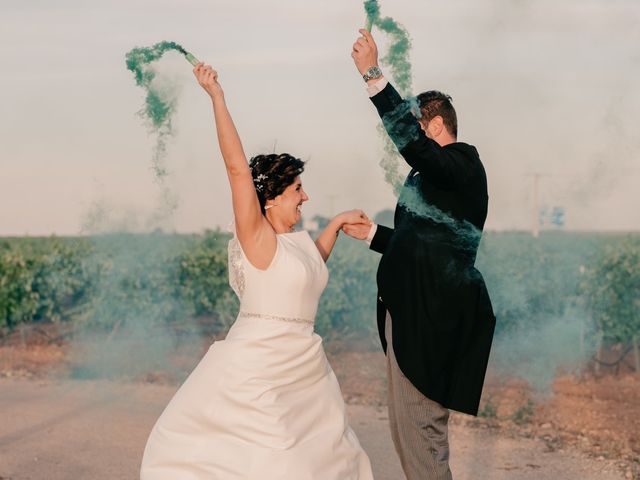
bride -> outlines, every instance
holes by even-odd
[[[197,80],[212,99],[218,139],[231,187],[236,233],[229,245],[229,282],[240,299],[240,312],[224,341],[215,342],[170,402],[156,423],[146,444],[141,469],[141,480],[251,479],[262,480],[368,480],[373,478],[369,459],[348,423],[339,385],[324,353],[321,339],[313,330],[318,301],[328,279],[326,262],[343,225],[371,223],[362,211],[354,210],[337,215],[314,242],[306,231],[293,231],[294,225],[300,221],[302,203],[309,200],[299,179],[305,165],[302,161],[287,154],[258,155],[248,164],[238,135],[226,105],[216,70],[200,63],[193,69]]]

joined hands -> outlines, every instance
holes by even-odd
[[[357,209],[355,210],[348,211],[339,215],[342,224],[341,229],[344,233],[356,239],[362,240],[366,239],[373,223],[362,210]]]

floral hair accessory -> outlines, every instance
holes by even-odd
[[[258,191],[262,191],[264,188],[263,181],[268,179],[268,176],[264,174],[260,174],[255,178],[253,180],[255,186]]]

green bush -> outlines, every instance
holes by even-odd
[[[628,238],[618,244],[605,246],[595,257],[592,263],[586,271],[585,279],[582,284],[586,302],[598,330],[606,342],[617,343],[621,342],[626,343],[640,337],[640,240]]]
[[[177,277],[177,285],[181,299],[189,306],[190,313],[198,316],[211,315],[217,312],[216,307],[217,303],[225,294],[229,295],[230,289],[228,284],[227,263],[227,255],[226,246],[224,249],[217,246],[212,247],[204,242],[178,256],[177,261],[178,266]]]
[[[32,321],[38,309],[38,295],[33,289],[33,279],[32,262],[26,259],[24,255],[19,252],[7,251],[2,254],[0,265],[0,330],[5,331],[11,330],[20,323]]]
[[[37,295],[38,307],[33,317],[34,321],[46,320],[55,322],[74,318],[72,313],[83,307],[91,297],[96,279],[96,273],[90,269],[86,260],[92,253],[92,246],[88,241],[82,241],[64,242],[58,239],[53,239],[51,243],[51,251],[44,255],[39,255],[33,265],[33,290]]]

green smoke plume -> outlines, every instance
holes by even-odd
[[[413,214],[422,218],[428,219],[435,223],[446,227],[456,235],[452,237],[447,237],[447,241],[456,243],[450,246],[462,251],[466,250],[473,251],[477,249],[480,242],[482,233],[479,229],[469,222],[456,219],[437,207],[424,201],[418,187],[412,186],[408,186],[403,189],[398,202]]]
[[[187,53],[183,47],[174,42],[163,41],[150,47],[134,48],[125,55],[127,68],[134,74],[136,84],[147,90],[147,94],[145,106],[140,114],[149,119],[153,127],[157,129],[170,128],[171,120],[170,116],[173,111],[173,105],[167,102],[163,95],[152,87],[152,83],[155,77],[155,73],[150,64],[160,59],[168,50],[174,50],[186,55]]]
[[[187,56],[186,50],[176,42],[163,41],[149,47],[134,48],[126,54],[126,67],[133,73],[137,85],[143,88],[146,92],[145,104],[138,113],[147,123],[151,132],[157,135],[153,158],[153,169],[157,180],[160,180],[168,174],[163,161],[166,154],[166,140],[172,133],[172,126],[171,122],[176,106],[175,96],[172,92],[161,89],[154,81],[157,75],[151,64],[160,59],[167,51],[174,50]]]

